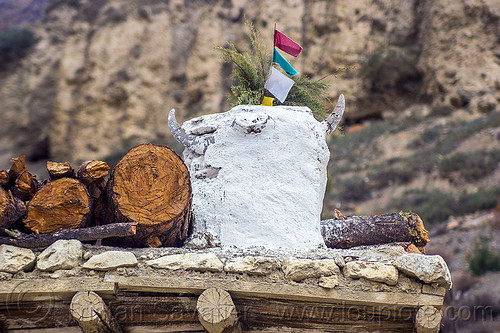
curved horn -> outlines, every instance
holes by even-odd
[[[338,101],[332,112],[328,117],[327,119],[322,122],[327,125],[326,126],[326,134],[328,134],[332,133],[340,122],[342,118],[345,108],[345,102],[344,95],[340,94]]]
[[[171,132],[175,139],[181,144],[187,148],[191,146],[194,140],[194,138],[192,135],[188,135],[180,126],[176,120],[175,115],[175,109],[171,109],[169,113],[168,118],[168,125]]]

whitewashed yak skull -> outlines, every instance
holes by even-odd
[[[320,230],[320,218],[327,177],[326,169],[330,154],[324,137],[335,129],[342,117],[345,107],[345,98],[341,95],[333,111],[325,121],[317,122],[308,107],[239,105],[226,112],[202,116],[185,122],[181,128],[175,118],[175,110],[171,110],[169,116],[169,127],[175,138],[185,147],[184,160],[190,172],[193,192],[193,232],[188,245],[195,247],[220,246],[234,246],[242,248],[261,246],[272,249],[283,248],[310,249],[324,246]]]

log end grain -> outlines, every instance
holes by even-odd
[[[23,221],[26,227],[37,233],[48,233],[63,229],[71,229],[85,226],[90,216],[90,202],[89,195],[84,185],[76,179],[66,178],[62,178],[50,183],[37,192],[35,194],[29,204],[27,218]]]

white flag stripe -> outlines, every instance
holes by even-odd
[[[278,70],[271,66],[269,74],[264,87],[272,94],[282,103],[285,101],[290,90],[294,84],[294,81],[282,73]]]

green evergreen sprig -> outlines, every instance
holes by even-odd
[[[232,77],[238,83],[231,86],[231,93],[228,98],[233,106],[241,104],[260,105],[265,92],[264,86],[272,60],[272,53],[270,49],[264,46],[259,34],[251,23],[245,21],[250,30],[249,36],[251,44],[250,50],[243,53],[239,51],[233,43],[227,43],[225,47],[219,46],[215,48],[220,50],[224,61],[233,64]],[[319,120],[325,119],[333,106],[327,97],[328,90],[330,86],[328,82],[324,80],[314,80],[307,76],[299,74],[291,78],[296,81],[283,105],[306,106],[312,110],[314,116]],[[274,103],[280,103],[276,99]]]

